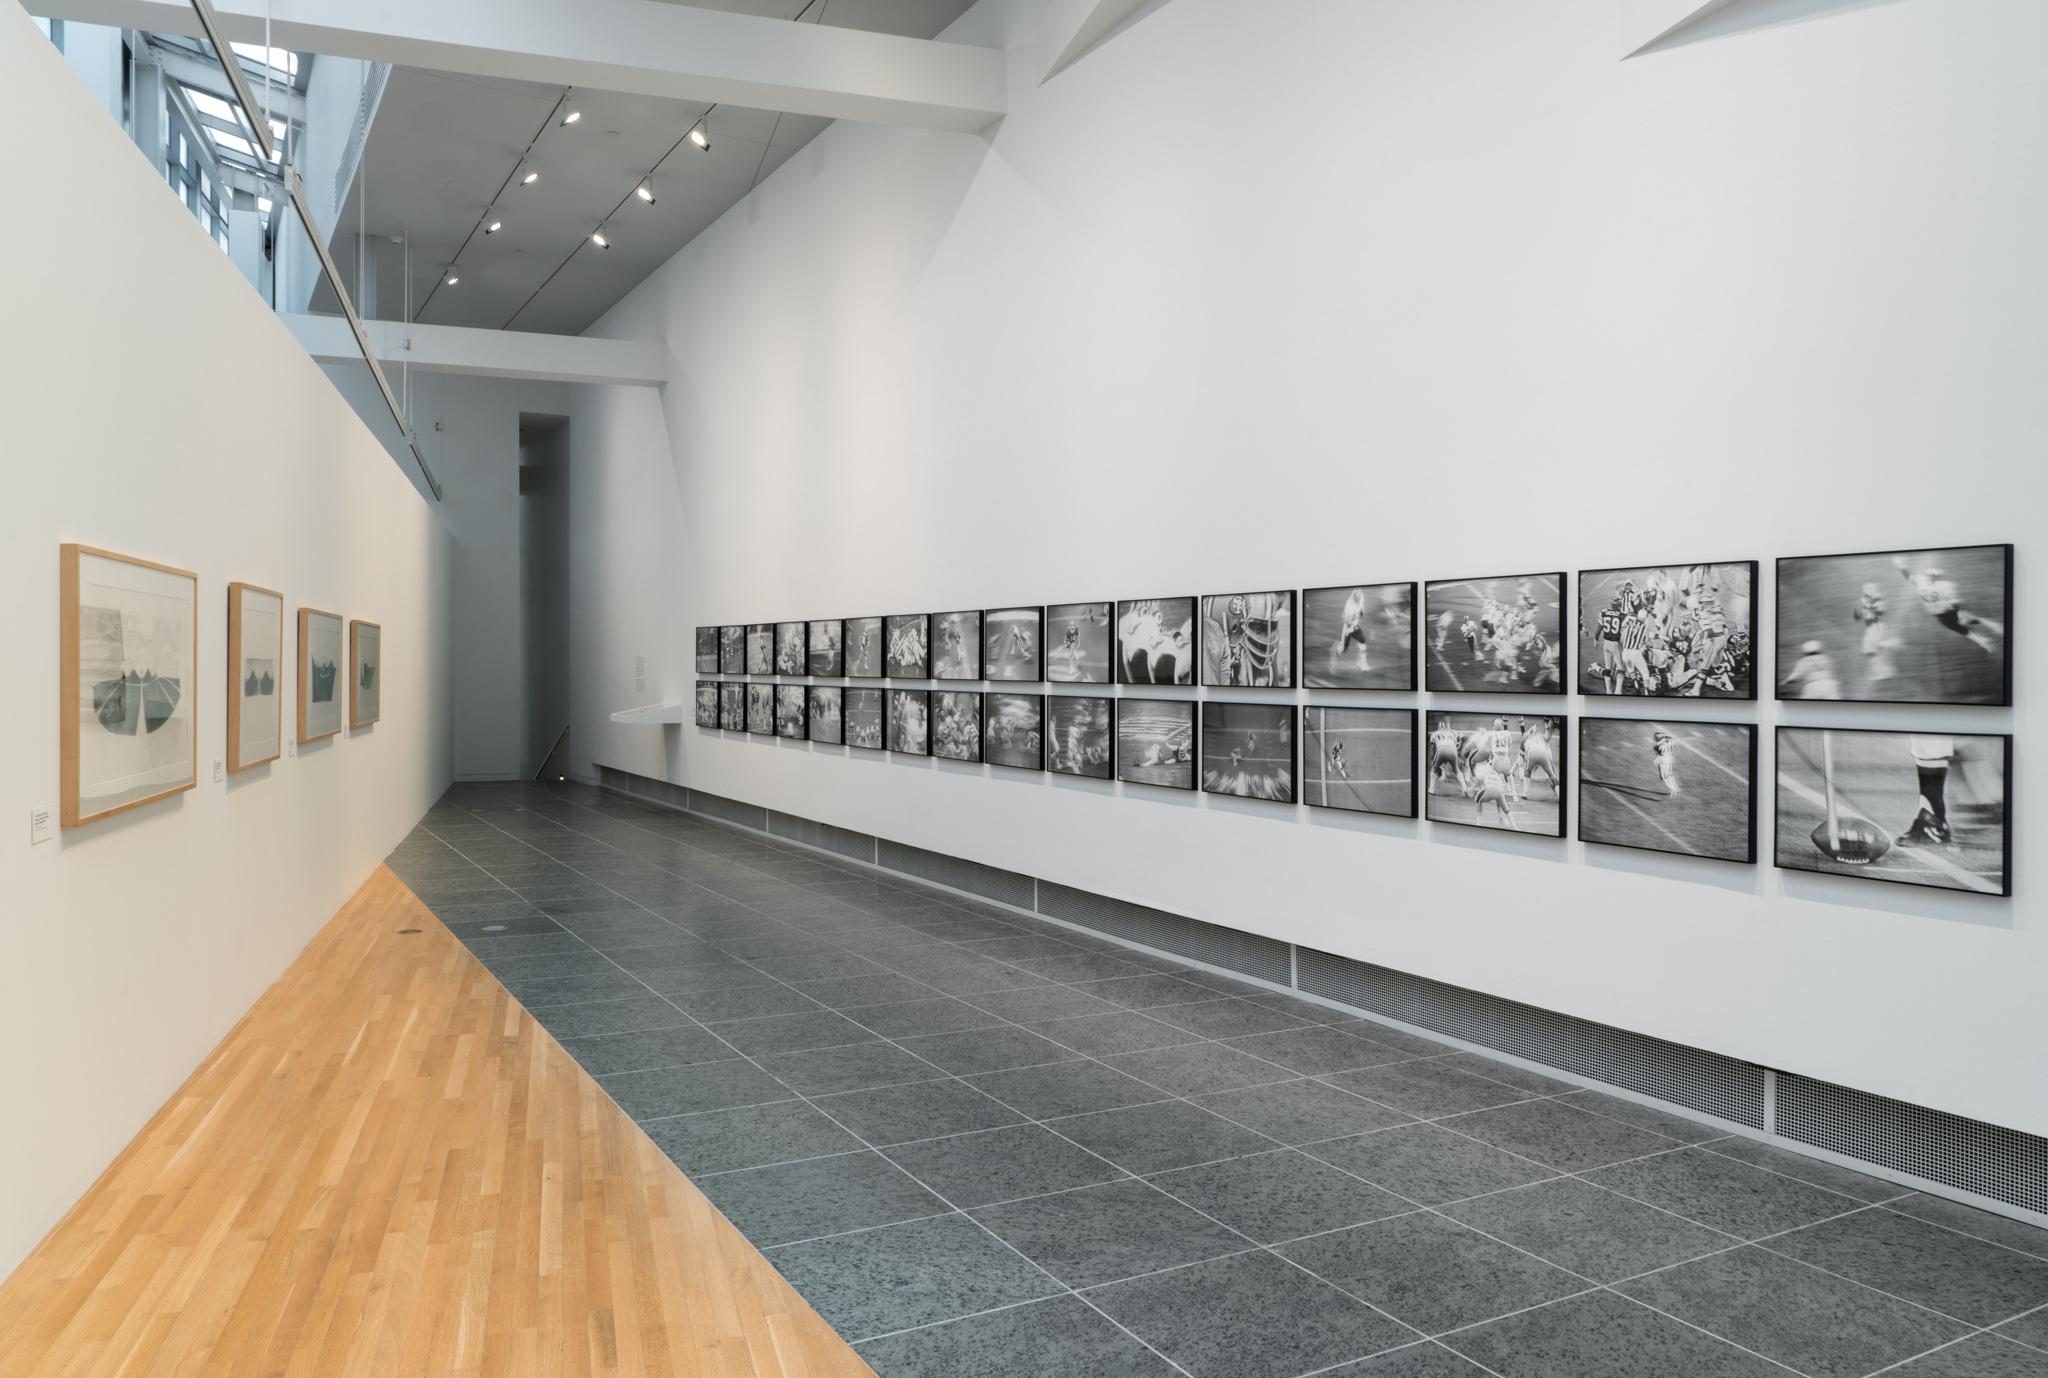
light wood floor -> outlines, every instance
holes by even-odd
[[[49,1375],[279,1375],[714,1375],[718,1378],[870,1375],[856,1356],[391,873],[380,868],[0,1290],[0,1373],[15,1378]]]

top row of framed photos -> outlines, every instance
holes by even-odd
[[[1343,585],[1300,591],[1292,589],[696,628],[695,667],[699,673],[943,680],[1413,691],[1420,650],[1427,690],[1443,692],[1612,695],[1720,699],[1756,699],[1756,561],[1583,570],[1578,576],[1576,680],[1565,631],[1564,572],[1431,581],[1413,582]],[[1780,699],[1936,704],[2010,705],[2012,668],[2007,642],[2013,590],[2013,546],[1998,544],[1778,559],[1775,697]]]

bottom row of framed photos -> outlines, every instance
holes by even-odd
[[[697,684],[694,722],[702,727],[1292,804],[1442,822],[1555,837],[1566,837],[1566,718],[1544,714],[1419,711],[1412,709],[708,681]],[[2010,895],[2010,736],[1780,726],[1776,730],[1776,863],[1779,867],[1994,895]],[[1579,838],[1583,841],[1749,864],[1756,861],[1757,728],[1753,724],[1582,716],[1579,720]]]

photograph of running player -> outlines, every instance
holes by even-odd
[[[1116,701],[1116,774],[1121,781],[1192,791],[1197,787],[1196,764],[1195,703],[1191,700],[1154,700],[1125,697]]]
[[[981,680],[982,632],[982,613],[978,610],[935,613],[931,618],[931,677],[943,680]]]
[[[885,748],[883,690],[879,688],[848,687],[844,696],[843,714],[845,742],[850,747],[879,751]]]
[[[1425,622],[1428,628],[1425,685],[1432,692],[1566,693],[1562,667],[1566,648],[1562,634],[1564,574],[1552,573],[1429,582],[1424,589]]]
[[[1414,622],[1416,586],[1412,581],[1309,589],[1302,593],[1301,630],[1301,680],[1306,687],[1413,691],[1415,687]]]
[[[888,749],[894,752],[927,756],[930,752],[930,691],[891,688],[887,694],[886,733]]]
[[[1744,863],[1755,862],[1755,728],[1751,724],[1580,717],[1578,835],[1581,841]]]
[[[2012,603],[2013,546],[1989,545],[1779,559],[1777,563],[1777,698],[1792,699],[1935,704],[2009,705],[2012,701],[2012,664],[2006,639]],[[1831,673],[1816,674],[1805,658],[1824,654]]]
[[[1291,804],[1296,801],[1295,706],[1285,703],[1222,703],[1206,701],[1202,704],[1202,787],[1205,792]]]
[[[809,621],[807,639],[808,651],[807,666],[809,675],[823,677],[838,677],[844,673],[843,622],[837,619]]]
[[[982,760],[982,694],[976,691],[941,691],[933,691],[931,698],[931,755],[942,758],[977,763]]]
[[[719,722],[720,684],[710,681],[698,681],[695,686],[694,723],[701,728],[716,728]]]
[[[928,644],[930,620],[926,613],[902,615],[889,615],[885,620],[884,668],[890,678],[929,679],[929,649]]]
[[[848,678],[883,678],[885,670],[885,638],[884,619],[878,615],[844,619],[842,642],[845,673]]]
[[[803,621],[775,623],[775,674],[783,676],[803,676],[807,666],[806,625]]]
[[[715,626],[702,626],[695,628],[694,667],[698,673],[709,674],[719,673],[720,661],[720,628]]]
[[[745,627],[737,625],[719,627],[719,673],[726,675],[737,675],[745,673]]]
[[[1416,710],[1404,708],[1380,709],[1310,706],[1302,709],[1302,799],[1311,806],[1412,818],[1416,812]]]
[[[984,759],[992,764],[1027,770],[1043,770],[1045,763],[1044,711],[1045,695],[990,691],[984,698]]]
[[[1156,599],[1120,600],[1117,605],[1118,682],[1125,684],[1155,684],[1194,685],[1196,667],[1196,601],[1192,596]]]
[[[1106,684],[1111,682],[1111,631],[1113,604],[1103,601],[1048,605],[1045,611],[1046,645],[1045,678],[1058,683]]]
[[[1585,570],[1578,573],[1577,684],[1588,695],[1754,699],[1755,561],[1721,563]]]
[[[2010,808],[2012,736],[1999,734],[1925,734],[1863,729],[1827,729],[1777,727],[1775,857],[1779,868],[2000,896],[2012,894]]]
[[[803,740],[806,736],[806,702],[805,685],[775,685],[775,735],[786,739]]]
[[[746,636],[746,661],[745,672],[750,675],[770,675],[774,673],[775,653],[775,624],[748,624]]]
[[[723,682],[719,689],[719,714],[718,725],[721,730],[743,732],[746,727],[746,684],[737,682]]]
[[[1226,687],[1289,688],[1294,686],[1295,593],[1291,590],[1205,595],[1200,602],[1201,684]]]
[[[838,686],[814,686],[808,686],[807,716],[809,741],[822,744],[838,745],[844,742],[843,703],[844,690]]]
[[[1434,821],[1564,838],[1566,809],[1563,789],[1564,717],[1549,715],[1428,712],[1426,724],[1425,818]]]
[[[1112,699],[1105,697],[1051,695],[1047,702],[1047,769],[1052,773],[1106,780],[1113,779]]]
[[[1037,606],[988,609],[982,615],[983,641],[983,678],[993,682],[1036,682],[1045,679],[1042,635],[1045,609]]]
[[[748,683],[746,687],[746,730],[751,734],[768,736],[774,733],[774,685],[762,683]]]

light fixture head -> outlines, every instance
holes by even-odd
[[[445,276],[445,281],[446,285],[453,286],[458,284],[460,280],[459,274],[451,268]]]
[[[688,140],[700,150],[708,151],[709,145],[708,135],[701,120],[690,129],[687,135]]]
[[[485,235],[493,235],[498,232],[503,228],[502,220],[494,218],[487,223],[484,230]]]
[[[524,186],[531,185],[538,181],[540,176],[538,170],[530,168],[523,173],[520,179],[520,185]]]
[[[581,110],[569,110],[562,118],[560,123],[563,128],[576,124],[581,118]]]
[[[610,248],[610,242],[603,228],[601,227],[594,231],[591,237],[591,242],[601,249],[606,249]]]
[[[656,202],[656,197],[650,177],[642,181],[635,189],[635,195],[645,203],[651,205]]]

